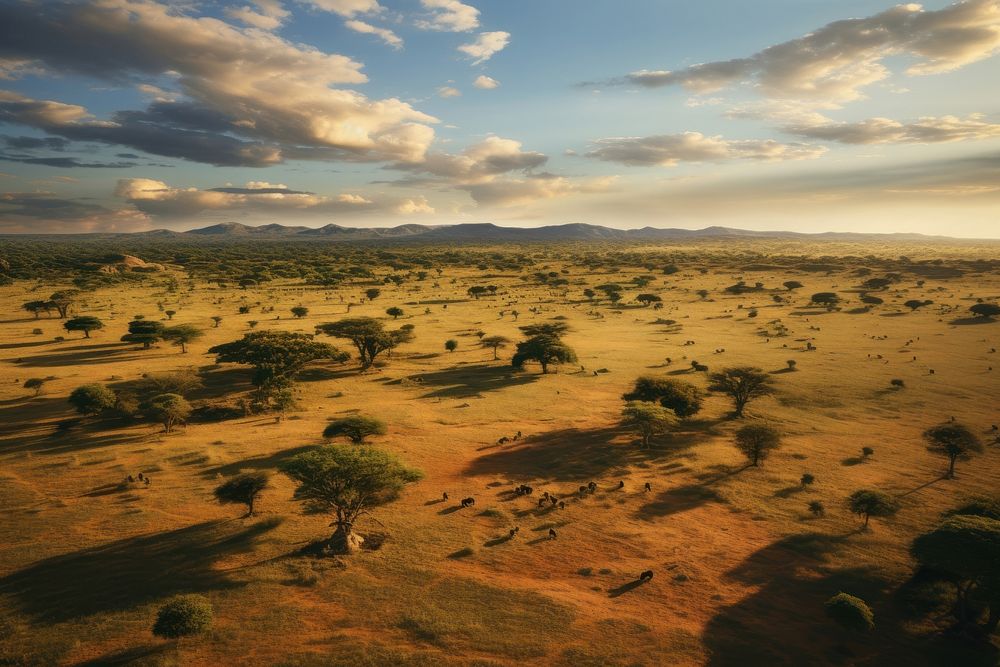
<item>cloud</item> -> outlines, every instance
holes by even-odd
[[[903,4],[866,18],[842,20],[830,23],[802,37],[769,47],[748,57],[704,63],[678,70],[641,70],[626,76],[628,82],[648,87],[680,85],[697,93],[708,93],[738,84],[749,84],[769,97],[845,101],[859,99],[862,88],[890,76],[886,60],[895,56],[905,56],[915,60],[906,71],[909,75],[925,75],[951,71],[989,57],[1000,49],[1000,3],[996,0],[966,0],[938,10],[927,11],[919,4]]]
[[[872,144],[911,143],[922,144],[990,139],[1000,137],[1000,124],[987,122],[982,114],[973,114],[965,118],[955,116],[923,117],[915,121],[906,123],[886,118],[873,118],[856,122],[807,124],[791,125],[782,128],[785,132],[809,138],[848,144]]]
[[[459,154],[452,154],[440,152],[430,153],[424,162],[411,164],[396,164],[393,168],[406,170],[419,174],[428,174],[455,185],[465,185],[489,181],[502,174],[517,171],[528,171],[544,165],[548,158],[542,153],[523,150],[521,142],[495,136],[490,136],[485,139],[469,146]]]
[[[386,44],[400,50],[403,46],[403,40],[391,30],[374,26],[359,20],[349,20],[345,22],[345,26],[351,30],[361,33],[374,35],[378,37]]]
[[[149,218],[140,212],[130,208],[115,210],[90,202],[61,198],[50,192],[10,192],[0,194],[0,233],[69,233],[92,232],[123,232],[140,231],[149,227]]]
[[[249,6],[237,7],[230,7],[225,9],[226,16],[239,21],[249,26],[269,31],[280,27],[290,12],[283,9],[279,3],[264,3],[258,3],[258,8],[263,11],[256,11]]]
[[[399,214],[403,215],[426,214],[435,214],[435,209],[429,203],[426,198],[422,196],[405,199],[395,206],[394,211]]]
[[[473,85],[477,88],[489,90],[497,88],[501,85],[497,80],[485,75],[480,75],[474,80]]]
[[[301,0],[306,3],[313,6],[318,9],[340,15],[349,18],[353,17],[359,14],[375,14],[379,13],[384,9],[380,5],[377,0]]]
[[[449,98],[458,97],[462,95],[461,91],[456,88],[449,86],[442,86],[437,89],[437,93],[440,97],[445,98]]]
[[[449,32],[462,32],[474,30],[479,26],[479,10],[456,0],[421,0],[422,6],[431,12],[428,18],[417,20],[415,24],[419,29],[433,30]]]
[[[128,119],[94,120],[83,107],[44,99],[18,116],[34,125],[70,139],[69,134],[96,134],[95,140],[109,143],[141,133],[144,139],[125,144],[159,154],[215,164],[243,164],[257,166],[277,163],[293,155],[299,159],[339,159],[359,161],[420,160],[433,140],[435,119],[396,99],[372,100],[357,92],[333,86],[366,82],[361,64],[347,57],[292,43],[272,33],[253,28],[240,29],[213,17],[191,16],[174,7],[149,0],[102,0],[89,6],[75,3],[27,5],[6,3],[0,6],[0,59],[19,59],[58,73],[92,76],[119,84],[170,75],[187,104],[224,119],[225,127],[190,128],[174,148],[163,134],[176,135],[177,131],[158,132],[156,127],[138,127],[143,112],[118,112],[132,114]],[[223,159],[206,158],[205,143],[228,148]],[[347,3],[359,11],[374,3]]]
[[[505,48],[509,44],[510,33],[501,31],[481,33],[475,41],[469,44],[459,45],[458,50],[473,59],[473,64],[479,64],[488,60],[495,54]]]
[[[473,199],[479,204],[505,207],[526,205],[541,200],[551,199],[576,194],[593,194],[608,192],[616,181],[616,177],[604,177],[575,182],[567,178],[551,174],[540,174],[518,179],[501,179],[465,186]]]
[[[697,132],[686,132],[678,134],[641,137],[620,137],[600,139],[593,143],[593,148],[586,153],[586,157],[633,166],[674,166],[681,162],[717,162],[741,159],[765,161],[808,159],[819,157],[827,150],[823,147],[796,143],[788,144],[770,140],[726,140],[719,136],[709,137]]]
[[[372,201],[360,195],[351,193],[344,193],[337,196],[336,200],[341,203],[356,205],[372,204]]]

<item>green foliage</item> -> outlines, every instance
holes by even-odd
[[[33,314],[36,319],[38,319],[41,312],[50,313],[54,306],[48,301],[35,300],[26,302],[22,305],[22,309]]]
[[[332,337],[348,339],[354,344],[358,352],[362,370],[369,368],[374,362],[378,355],[412,339],[412,328],[404,328],[394,331],[387,331],[381,321],[369,317],[345,318],[336,322],[321,324],[316,327],[317,333],[322,333]]]
[[[897,512],[899,507],[896,499],[886,493],[877,490],[863,489],[851,494],[848,499],[848,506],[851,511],[864,519],[864,527],[868,526],[870,517],[888,517],[893,515]]]
[[[257,471],[238,474],[222,483],[214,491],[214,495],[220,504],[243,504],[247,506],[247,516],[253,516],[256,501],[261,492],[269,488],[270,482],[270,474],[266,471]]]
[[[548,336],[554,338],[560,338],[564,335],[569,332],[569,326],[561,322],[555,322],[551,323],[544,323],[521,326],[519,328],[525,336],[531,337],[538,336]]]
[[[629,401],[622,410],[623,424],[637,430],[641,437],[642,447],[648,447],[653,436],[667,431],[679,423],[678,416],[671,410],[652,403],[640,401]]]
[[[161,322],[140,319],[136,319],[129,323],[128,329],[129,333],[122,336],[121,341],[128,342],[141,343],[145,349],[149,349],[152,344],[158,341],[163,337],[164,326]]]
[[[307,307],[301,306],[296,306],[291,308],[291,312],[295,318],[303,318],[308,314],[309,310]]]
[[[547,335],[535,335],[525,341],[517,343],[517,348],[512,360],[512,365],[517,368],[521,368],[528,361],[540,363],[543,373],[547,373],[549,364],[577,363],[577,355],[573,349],[561,342],[559,338]]]
[[[381,295],[381,289],[375,288],[370,288],[365,291],[366,297],[370,300],[374,300]]]
[[[162,333],[162,338],[174,345],[181,347],[183,353],[187,353],[187,345],[201,338],[205,335],[203,330],[196,326],[191,324],[183,324],[165,328]]]
[[[972,306],[968,309],[977,317],[988,318],[1000,315],[1000,305],[989,303],[978,303]]]
[[[734,400],[735,413],[736,417],[742,417],[746,405],[751,399],[773,393],[772,378],[760,368],[752,367],[730,367],[709,375],[709,390],[724,393],[730,396]]]
[[[984,451],[983,445],[977,436],[967,427],[958,423],[944,423],[933,427],[924,432],[923,436],[928,443],[928,450],[947,457],[949,461],[948,477],[953,478],[956,460],[970,460],[974,454],[978,454]]]
[[[783,283],[783,286],[790,291],[804,287],[802,283],[798,281],[791,280]]]
[[[49,297],[48,303],[58,311],[60,318],[66,318],[69,310],[76,301],[79,294],[79,290],[70,290],[61,290],[54,293]]]
[[[840,297],[836,293],[830,292],[821,292],[819,293],[813,294],[810,301],[815,304],[825,306],[830,309],[837,305],[840,301]]]
[[[192,411],[191,405],[181,395],[168,393],[154,396],[145,407],[145,412],[148,417],[162,423],[166,432],[171,432],[174,426],[179,423],[184,423],[189,418]]]
[[[781,443],[781,437],[778,430],[765,424],[747,424],[736,431],[735,438],[735,445],[747,458],[753,466],[757,466],[765,460],[771,452],[779,448]]]
[[[875,626],[873,613],[869,606],[861,599],[846,593],[841,592],[826,601],[824,605],[827,615],[843,627],[858,632],[868,632],[874,630]]]
[[[662,298],[658,296],[653,294],[644,293],[639,295],[635,299],[640,302],[645,306],[648,306],[654,303],[662,302]]]
[[[23,388],[34,391],[34,395],[37,396],[41,394],[43,387],[47,380],[43,378],[30,378],[23,383]]]
[[[447,339],[444,345],[445,349],[450,352],[454,352],[458,346],[458,341],[454,339]]]
[[[113,408],[116,402],[116,393],[103,384],[93,383],[80,386],[72,391],[68,399],[70,403],[80,414],[89,415],[96,415]]]
[[[623,399],[627,401],[636,401],[659,402],[663,407],[671,410],[679,417],[685,418],[697,413],[701,408],[704,395],[702,391],[694,385],[683,381],[665,377],[649,376],[639,376],[632,391],[623,395]]]
[[[383,435],[387,433],[387,426],[381,419],[360,415],[352,415],[332,420],[323,431],[323,437],[329,439],[340,437],[346,437],[356,444],[362,444],[368,436]]]
[[[77,316],[64,322],[63,327],[68,331],[83,331],[86,338],[90,338],[90,331],[102,329],[104,325],[100,319],[94,316]]]
[[[236,363],[250,365],[255,369],[252,380],[262,397],[292,381],[293,376],[307,364],[314,361],[325,360],[343,364],[350,356],[329,344],[314,341],[311,335],[279,331],[256,331],[244,335],[242,339],[210,348],[208,352],[217,355],[217,363]]]
[[[159,609],[156,620],[152,629],[153,634],[160,637],[174,639],[206,632],[211,627],[213,619],[213,609],[209,600],[202,595],[177,595]]]
[[[388,315],[396,319],[404,314],[403,309],[395,306],[389,308],[384,312]]]
[[[486,336],[481,338],[481,345],[486,348],[492,348],[494,353],[494,360],[498,359],[498,349],[507,347],[507,345],[511,342],[509,338],[497,335],[495,336]]]
[[[406,484],[415,482],[422,478],[422,473],[407,467],[391,454],[375,447],[322,447],[296,456],[281,465],[281,470],[297,484],[294,498],[305,503],[310,511],[334,514],[337,529],[332,540],[334,547],[350,552],[356,543],[350,538],[355,522],[376,507],[396,499]]]

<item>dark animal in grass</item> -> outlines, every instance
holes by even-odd
[[[565,509],[565,502],[561,501],[560,501],[558,505],[558,506],[560,510]]]
[[[592,482],[589,482],[587,486],[588,490],[592,493],[596,492],[597,488],[597,484],[595,482],[591,481]]]
[[[623,489],[625,486],[624,481],[620,481],[618,487],[618,489]]]
[[[549,499],[550,504],[554,506],[555,505],[557,504],[557,498],[554,496],[549,496],[548,501]]]
[[[515,537],[519,531],[519,526],[509,530],[509,538],[512,538],[511,539]]]
[[[470,497],[462,499],[461,504],[462,507],[469,507],[475,505],[475,500],[473,497]]]
[[[644,491],[648,492],[651,491],[651,483],[647,482],[646,482],[644,486]]]
[[[449,494],[447,492],[443,492],[442,496],[442,500],[446,502],[449,498]]]
[[[544,498],[540,498],[538,502],[538,507],[540,508],[544,506],[546,502],[546,499]]]
[[[550,539],[554,539],[558,536],[557,535],[555,530],[550,528],[548,532],[549,536]]]
[[[654,574],[653,570],[646,570],[641,573],[639,577],[639,581],[648,581],[652,579]]]
[[[586,493],[588,488],[589,487],[584,486],[580,486],[579,489],[579,494],[582,495]]]

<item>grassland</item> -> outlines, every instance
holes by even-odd
[[[900,587],[914,571],[908,544],[964,499],[1000,489],[1000,452],[995,445],[945,480],[946,460],[926,450],[922,430],[953,417],[990,441],[1000,414],[1000,322],[969,317],[968,306],[1000,297],[995,245],[852,245],[747,241],[716,247],[699,262],[699,247],[636,247],[620,266],[585,267],[560,247],[518,249],[538,259],[530,272],[450,266],[426,279],[384,285],[374,302],[362,298],[374,281],[352,280],[324,288],[285,278],[246,289],[213,285],[175,264],[138,284],[108,285],[83,295],[73,310],[105,321],[88,339],[64,331],[58,317],[33,318],[19,307],[65,286],[51,280],[18,280],[0,289],[0,664],[559,665],[790,665],[997,664],[995,649],[957,645],[940,637],[941,616],[914,617],[899,601]],[[192,423],[170,434],[146,421],[86,419],[67,430],[59,424],[76,418],[66,396],[90,381],[125,387],[149,373],[192,368],[204,379],[193,402],[233,404],[252,389],[246,367],[218,364],[205,350],[257,328],[312,333],[316,324],[342,318],[349,313],[384,318],[388,306],[405,309],[397,324],[414,324],[416,338],[363,374],[354,363],[310,366],[296,384],[299,407],[279,423],[268,414]],[[289,480],[279,474],[252,519],[214,501],[212,491],[222,478],[243,470],[275,469],[282,460],[317,445],[328,418],[357,413],[377,416],[389,423],[389,434],[372,439],[426,475],[359,530],[386,536],[380,548],[344,558],[313,558],[298,551],[329,531],[327,519],[302,513]],[[785,444],[761,468],[748,468],[732,442],[731,403],[713,394],[702,411],[644,451],[620,424],[621,398],[640,374],[662,374],[706,385],[691,360],[710,366],[753,365],[772,373],[778,392],[750,403],[747,418],[768,420],[782,429]],[[510,368],[510,347],[495,361],[475,332],[520,340],[519,325],[562,320],[580,362],[548,374]],[[165,643],[149,633],[157,607],[170,594],[204,593],[215,605],[216,623],[205,636]],[[135,314],[161,319],[163,307],[207,333],[185,353],[163,342],[148,350],[118,340]],[[862,596],[876,612],[877,631],[866,637],[845,636],[823,614],[823,601],[840,590]],[[881,488],[900,499],[901,512],[864,530],[844,504],[848,493],[863,487]],[[858,270],[875,265],[875,277],[900,255],[898,282],[878,293],[884,304],[861,309]],[[638,275],[655,275],[651,285],[628,289],[619,305],[587,301],[581,290],[606,282],[628,284]],[[642,265],[645,254],[683,252],[677,274]],[[837,291],[845,301],[837,311],[808,305],[811,293]],[[551,271],[569,282],[553,288],[522,277]],[[542,490],[566,499],[565,510],[536,507]],[[149,487],[121,487],[122,477],[141,471],[153,479]],[[633,301],[639,291],[663,297],[658,311]],[[765,290],[737,295],[723,291],[740,279]],[[497,284],[497,295],[471,299],[468,287]],[[32,377],[51,378],[37,397],[21,386]],[[511,490],[521,483],[535,487],[535,498],[518,498]],[[822,500],[828,512],[817,519],[806,508],[811,500]],[[576,489],[593,480],[599,492],[580,499]],[[934,302],[913,312],[901,304],[911,298]],[[638,586],[635,579],[645,569],[655,570],[654,580]],[[457,499],[474,495],[476,508],[458,509]],[[496,440],[520,431],[525,438],[501,446]],[[297,304],[310,310],[301,320],[288,313]],[[508,252],[497,247],[476,249],[485,257]],[[181,283],[175,292],[164,287],[167,273]],[[806,471],[817,478],[807,489],[798,483]],[[781,286],[790,279],[805,285],[791,293]],[[395,272],[387,266],[372,266],[377,277]]]

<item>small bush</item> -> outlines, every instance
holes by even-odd
[[[897,388],[901,388],[905,387],[905,382],[901,379],[896,378],[891,380],[890,383],[891,386]]]
[[[213,618],[213,610],[210,601],[202,595],[181,595],[173,598],[163,605],[159,610],[152,631],[154,635],[166,638],[178,638],[205,632],[211,626]]]
[[[875,629],[874,615],[869,606],[861,599],[845,593],[841,592],[826,601],[825,606],[827,615],[845,628],[859,632],[867,632]]]

